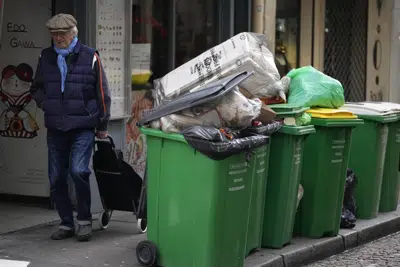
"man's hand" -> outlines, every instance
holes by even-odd
[[[108,132],[106,131],[96,131],[96,137],[99,139],[104,139],[108,138]]]

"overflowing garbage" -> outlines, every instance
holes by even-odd
[[[267,36],[260,34],[243,32],[212,48],[155,81],[153,93],[154,101],[153,108],[139,121],[138,126],[149,126],[167,133],[185,134],[186,141],[196,149],[210,157],[217,150],[231,151],[232,155],[243,151],[257,148],[259,135],[270,136],[279,130],[282,125],[291,126],[305,126],[310,124],[319,108],[337,109],[344,105],[344,89],[340,82],[309,66],[291,70],[286,76],[281,77],[275,64],[273,53],[269,50]],[[242,133],[238,136],[233,134],[231,139],[214,139],[200,133],[216,133],[221,131]],[[267,132],[262,131],[265,127],[269,128]],[[250,140],[257,140],[252,144]],[[199,127],[204,127],[201,132]],[[252,133],[254,135],[242,135]],[[221,143],[219,147],[215,145]]]
[[[300,212],[310,205],[308,194],[314,194],[313,189],[308,182],[302,183],[302,161],[303,145],[308,135],[315,131],[314,126],[319,120],[357,119],[354,114],[343,109],[345,102],[343,86],[339,81],[309,66],[293,69],[285,76],[281,78],[276,66],[273,53],[269,50],[267,36],[253,33],[241,33],[214,47],[155,81],[152,95],[154,100],[152,109],[146,110],[136,124],[140,127],[147,127],[179,140],[194,149],[195,153],[200,153],[214,161],[222,161],[235,155],[245,154],[247,164],[232,164],[232,166],[245,166],[243,170],[228,171],[227,173],[250,173],[254,175],[268,171],[268,177],[278,173],[270,170],[279,165],[282,170],[279,174],[286,177],[276,177],[276,185],[285,186],[284,181],[296,181],[296,185],[290,186],[286,194],[294,201],[282,208],[287,209],[287,225],[288,231],[276,230],[270,232],[269,240],[275,240],[270,245],[266,240],[264,246],[280,247],[290,241],[295,217],[291,214],[292,210]],[[347,180],[346,199],[343,205],[341,226],[347,228],[354,227],[356,211],[351,204],[355,202],[353,192],[355,176],[353,180]],[[284,148],[271,146],[271,152],[256,153],[271,141],[272,145],[276,136],[276,144],[288,146],[286,154],[276,151]],[[290,167],[280,163],[268,167],[268,162],[275,162],[266,158],[267,153],[271,153],[270,159],[276,157],[283,160],[291,161]],[[343,146],[328,145],[334,149],[340,149],[334,155],[343,155]],[[235,185],[228,190],[243,190],[244,185]],[[271,236],[280,232],[285,235],[276,240]],[[279,142],[278,137],[287,134],[297,137],[282,138]],[[269,212],[274,216],[275,206],[271,204]],[[338,159],[329,159],[329,163],[343,162]],[[242,177],[237,177],[235,184],[244,181]],[[258,165],[248,167],[250,163],[259,161]],[[287,200],[270,200],[279,203]],[[268,195],[275,194],[273,189]],[[263,199],[262,190],[259,199]]]

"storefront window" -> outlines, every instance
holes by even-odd
[[[217,39],[217,7],[218,1],[214,0],[194,0],[190,1],[184,0],[176,0],[176,68],[216,45]]]
[[[132,35],[131,58],[131,67],[133,73],[142,72],[151,70],[153,74],[152,79],[159,78],[166,74],[168,63],[168,40],[169,36],[168,29],[168,1],[160,0],[133,0],[132,11]]]
[[[281,1],[277,1],[277,8],[276,31],[276,49],[275,54],[276,60],[276,64],[281,75],[282,76],[286,75],[292,68],[298,67],[300,27],[299,28],[300,12],[300,1],[286,0]]]

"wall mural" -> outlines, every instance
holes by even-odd
[[[139,176],[143,179],[145,175],[147,154],[147,147],[146,138],[144,134],[142,134],[137,126],[137,122],[141,120],[143,111],[153,108],[153,101],[151,93],[149,90],[132,90],[132,104],[131,117],[126,124],[126,146],[124,151],[125,153],[124,158],[128,164],[130,164]]]
[[[16,66],[12,65],[8,65],[2,69],[0,83],[0,137],[21,138],[30,139],[36,137],[39,129],[36,119],[36,115],[37,107],[30,94],[29,89],[33,79],[33,69],[28,63],[22,63]]]

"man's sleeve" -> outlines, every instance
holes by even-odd
[[[32,97],[35,101],[37,105],[40,109],[43,109],[43,105],[45,97],[44,83],[42,71],[41,66],[41,62],[42,58],[40,56],[39,58],[34,79],[31,85],[30,89],[30,93]]]
[[[97,130],[102,131],[107,131],[107,126],[110,118],[111,96],[106,75],[98,54],[96,52],[93,60],[94,64],[93,69],[94,67],[97,77],[96,88],[98,107],[99,105],[99,122]]]

